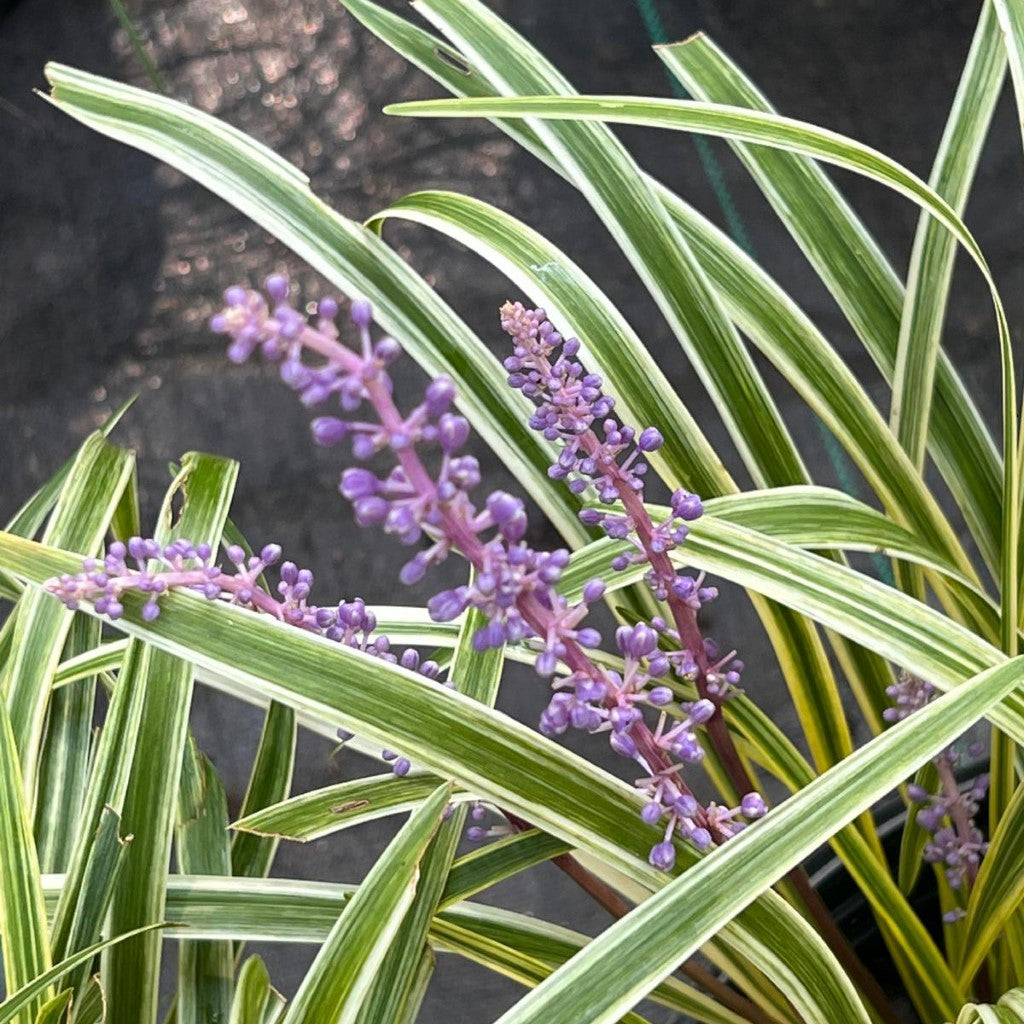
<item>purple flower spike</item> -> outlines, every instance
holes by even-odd
[[[270,301],[244,288],[231,289],[211,326],[229,337],[231,358],[244,359],[257,349],[279,365],[282,378],[306,406],[337,405],[313,422],[314,438],[323,445],[349,441],[355,459],[388,459],[391,468],[345,469],[339,486],[362,526],[379,526],[405,544],[420,545],[400,571],[404,584],[418,583],[453,550],[467,558],[475,572],[469,584],[437,593],[427,604],[434,620],[453,621],[470,607],[482,613],[486,623],[471,638],[479,651],[528,641],[538,673],[551,680],[552,697],[539,722],[543,733],[557,736],[571,727],[605,735],[614,750],[641,765],[650,778],[639,783],[657,820],[666,819],[668,848],[674,861],[671,836],[677,833],[697,845],[725,840],[735,830],[727,814],[712,818],[689,792],[678,771],[681,762],[697,762],[704,755],[696,731],[739,683],[739,662],[711,654],[696,625],[696,613],[715,589],[677,573],[667,554],[685,540],[689,522],[703,511],[697,496],[677,491],[666,521],[653,524],[643,502],[646,455],[663,447],[663,437],[654,425],[639,431],[615,418],[615,399],[603,393],[603,381],[579,363],[580,344],[556,331],[543,312],[508,303],[501,310],[502,326],[513,338],[513,352],[505,361],[510,383],[537,404],[529,424],[560,449],[548,475],[566,481],[571,491],[605,507],[583,509],[581,519],[621,543],[613,564],[618,570],[645,564],[646,579],[656,597],[670,602],[675,629],[660,620],[623,627],[615,636],[623,658],[622,675],[595,662],[588,651],[601,643],[599,631],[583,623],[590,605],[602,599],[606,587],[599,578],[588,582],[578,603],[571,603],[558,590],[570,553],[536,551],[525,542],[528,521],[522,500],[496,491],[480,505],[470,497],[481,478],[476,458],[460,453],[469,441],[469,422],[455,411],[455,384],[444,376],[429,382],[420,405],[400,412],[387,368],[400,351],[393,339],[371,337],[373,309],[362,299],[351,303],[350,313],[357,337],[351,347],[341,343],[335,323],[336,306],[322,300],[313,324],[289,303],[287,281],[270,284]],[[651,683],[673,672],[687,682],[696,681],[701,700],[681,707],[682,719],[662,712],[655,732],[643,721],[647,707],[666,708],[673,703],[672,688]],[[344,637],[363,613],[340,605],[333,620],[321,615],[316,623],[334,638]],[[302,619],[311,582],[284,576],[290,602],[287,621]],[[375,641],[374,654],[394,660],[384,641]],[[667,851],[658,859],[671,867]]]
[[[958,890],[969,889],[976,879],[979,864],[989,845],[974,821],[987,790],[989,781],[988,775],[978,775],[965,791],[958,782],[955,771],[961,755],[954,747],[948,747],[932,759],[939,776],[939,790],[933,793],[916,784],[908,785],[908,795],[913,802],[922,806],[916,813],[916,822],[933,836],[924,848],[923,857],[926,862],[942,865],[951,888]],[[930,702],[937,694],[932,685],[904,671],[896,682],[885,691],[895,705],[882,713],[885,720],[891,722],[901,721]]]

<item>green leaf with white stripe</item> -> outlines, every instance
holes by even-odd
[[[1018,121],[1021,127],[1022,139],[1024,139],[1024,11],[1016,0],[991,0],[997,16],[1009,65],[1018,114]]]
[[[95,753],[60,902],[55,913],[51,943],[55,957],[64,958],[98,941],[101,922],[105,919],[116,873],[115,861],[118,849],[118,826],[135,752],[146,688],[139,682],[148,672],[151,653],[139,640],[131,640],[125,653],[117,687],[110,702]]]
[[[106,1017],[106,1003],[97,975],[89,979],[83,994],[74,1005],[72,1024],[104,1024]]]
[[[345,907],[301,984],[283,1019],[283,1024],[315,1024],[327,1020],[350,1024],[357,1020],[361,1006],[413,900],[416,891],[420,864],[439,825],[451,791],[450,785],[444,784],[416,811],[378,860]]]
[[[11,639],[11,650],[0,672],[0,690],[5,696],[20,755],[23,781],[30,806],[34,806],[46,714],[53,674],[58,664],[73,616],[69,610],[39,594],[27,594],[19,601]],[[43,538],[46,543],[89,555],[96,554],[133,468],[134,455],[110,445],[98,431],[84,442],[66,479]]]
[[[647,854],[658,833],[636,822],[642,800],[634,790],[522,725],[397,667],[260,616],[227,605],[211,604],[196,595],[167,593],[160,618],[144,624],[139,595],[124,594],[125,617],[118,620],[118,628],[190,660],[221,679],[220,685],[247,699],[254,693],[293,704],[300,718],[319,719],[327,728],[342,726],[376,744],[400,749],[417,764],[448,778],[618,868],[653,890],[663,884],[666,876],[648,865]],[[725,928],[717,941],[727,948],[739,950],[778,983],[787,997],[812,1013],[859,1019],[858,1004],[826,944],[776,895],[767,893]],[[0,534],[0,565],[35,583],[66,568],[68,557],[35,543]],[[682,847],[677,854],[680,868],[696,859],[692,851]],[[796,955],[811,948],[814,955]]]
[[[1001,610],[1004,646],[1011,654],[1015,647],[1018,612],[1019,477],[1017,404],[1011,341],[1004,308],[991,272],[976,242],[955,211],[922,180],[885,155],[858,142],[802,122],[759,111],[701,103],[634,97],[535,96],[487,100],[474,99],[427,101],[399,104],[386,108],[389,112],[422,116],[517,116],[568,121],[591,120],[652,126],[717,135],[742,142],[760,144],[828,162],[867,176],[907,197],[940,221],[969,253],[988,285],[997,322],[1002,370],[1001,395],[1003,452],[1002,513],[999,577],[1002,581]]]
[[[252,956],[246,960],[240,971],[236,990],[227,1024],[264,1024],[268,1017],[284,1005],[284,1000],[271,986],[269,975],[263,960],[257,956]]]
[[[126,849],[131,840],[120,835],[120,819],[118,813],[106,806],[102,810],[98,828],[84,832],[82,839],[89,842],[85,873],[77,890],[78,898],[73,904],[67,898],[63,904],[70,907],[71,916],[66,937],[55,930],[51,945],[55,959],[59,956],[66,958],[88,947],[99,940],[113,894],[117,879],[124,862]],[[94,964],[85,961],[79,968],[69,974],[65,982],[74,992],[76,1000],[87,991]],[[88,823],[84,821],[80,828],[87,830]]]
[[[885,494],[879,474],[890,458],[911,466],[869,400],[854,377],[809,318],[758,264],[707,218],[646,173],[641,175],[692,248],[736,325],[786,377],[829,426],[877,492]],[[983,421],[947,356],[939,352],[933,413],[929,425],[930,449],[956,495],[974,495],[965,512],[990,566],[998,560],[1000,511],[998,456]],[[343,0],[345,7],[372,32],[456,96],[494,97],[501,93],[486,71],[437,37],[368,0]],[[899,282],[893,277],[877,305],[877,320],[862,336],[871,356],[886,380],[893,380],[903,296]],[[568,175],[554,155],[523,120],[491,118],[502,131],[563,177]],[[930,505],[939,530],[949,529],[926,488],[911,475],[906,478],[912,489],[903,498],[910,512],[919,501]],[[898,502],[901,490],[890,486],[889,493]]]
[[[439,827],[424,856],[414,898],[382,962],[357,1018],[358,1024],[387,1024],[404,1019],[414,1019],[427,982],[433,961],[423,961],[431,952],[428,942],[429,930],[447,883],[458,844],[464,832],[466,809],[460,805]],[[492,648],[480,653],[473,648],[473,635],[489,621],[481,611],[472,608],[463,620],[449,675],[459,693],[492,708],[497,698],[504,666],[504,648]]]
[[[381,227],[387,219],[405,219],[447,234],[480,255],[510,279],[518,291],[544,309],[561,334],[578,338],[582,344],[581,360],[601,372],[606,392],[614,396],[623,421],[643,426],[656,425],[666,439],[664,447],[646,458],[666,480],[698,487],[695,471],[713,477],[713,493],[734,491],[736,486],[684,403],[628,322],[595,283],[562,251],[515,217],[476,199],[450,192],[419,192],[405,196],[367,221],[371,227]]]
[[[35,1019],[35,1024],[66,1024],[72,996],[71,991],[65,990],[52,998],[41,1008]]]
[[[338,288],[373,301],[377,320],[431,374],[448,373],[459,387],[459,406],[483,439],[497,453],[568,541],[576,542],[586,537],[563,487],[546,477],[546,468],[554,459],[554,448],[526,426],[529,403],[506,386],[502,369],[483,343],[418,275],[371,231],[335,212],[311,193],[305,176],[275,153],[225,123],[178,102],[58,64],[48,64],[46,72],[52,87],[51,100],[62,110],[95,130],[164,160],[232,204],[300,256]]]
[[[1008,921],[1024,900],[1024,783],[1017,788],[991,840],[991,845],[981,864],[968,904],[959,964],[957,969],[962,981],[970,983],[995,941],[1005,934]]]
[[[35,537],[56,503],[61,490],[77,456],[72,456],[22,505],[5,527],[6,531],[23,537]],[[135,401],[134,395],[112,412],[99,431],[106,438]],[[0,596],[15,600],[20,596],[20,584],[6,574],[0,572]]]
[[[164,651],[153,651],[146,673],[136,681],[145,691],[135,756],[124,799],[123,830],[133,836],[109,912],[112,929],[120,932],[155,922],[163,918],[164,892],[175,819],[175,807],[187,734],[193,682],[193,665]],[[155,535],[161,546],[179,538],[216,545],[227,514],[238,466],[229,460],[190,452],[183,457],[181,471],[166,495]],[[161,937],[151,932],[116,947],[104,956],[103,978],[110,1005],[110,1024],[147,1024],[156,1020],[159,991]],[[181,501],[181,514],[175,518],[173,510],[175,502]]]
[[[0,1024],[8,1024],[20,1020],[19,1015],[25,1013],[50,987],[76,968],[92,960],[99,954],[142,933],[165,927],[162,922],[126,933],[123,933],[87,948],[53,966],[13,993],[0,1006]]]
[[[80,821],[88,782],[93,743],[93,721],[95,705],[96,679],[92,675],[51,693],[40,765],[34,832],[42,871],[52,873],[66,870],[73,850],[75,830],[68,823]],[[65,658],[73,658],[93,650],[100,645],[101,629],[99,622],[84,616],[75,616],[63,654]]]
[[[244,819],[284,800],[290,790],[294,765],[296,738],[295,712],[285,705],[273,701],[267,710],[257,751],[246,792],[239,814]],[[268,874],[277,846],[276,838],[238,831],[231,838],[231,875],[258,877]]]
[[[50,968],[48,930],[36,849],[32,834],[32,825],[25,799],[17,747],[6,706],[0,701],[0,942],[7,990],[12,993],[29,985]],[[48,984],[36,990],[30,999],[23,1001],[17,1011],[17,1024],[29,1024],[52,992]],[[14,1012],[6,1019],[15,1019]]]
[[[956,1018],[955,1024],[1022,1024],[1024,1020],[1024,989],[1017,988],[1005,993],[996,1004],[977,1004],[971,1003],[964,1006]]]
[[[198,749],[190,736],[182,763],[182,779],[178,794],[178,815],[174,845],[178,869],[183,873],[231,876],[231,860],[228,836],[227,802],[222,783],[211,762]],[[226,1020],[233,1000],[234,950],[231,942],[182,942],[178,959],[177,1020],[180,1024],[205,1024]]]
[[[562,169],[590,203],[648,289],[711,396],[753,478],[761,486],[805,482],[806,471],[765,384],[685,240],[668,219],[626,148],[601,124],[535,122],[529,126],[559,160]],[[571,85],[535,48],[477,0],[420,0],[414,7],[437,26],[504,95],[571,93]],[[715,478],[716,461],[705,467],[694,461],[685,484],[703,494],[718,494],[722,488]]]
[[[922,214],[916,231],[907,280],[907,290],[901,322],[890,419],[899,440],[916,466],[923,469],[937,362],[948,301],[956,250],[954,239],[930,216]],[[932,170],[929,183],[959,214],[963,213],[1005,76],[1006,64],[993,3],[985,0],[974,38]]]
[[[453,863],[439,905],[444,908],[456,904],[497,883],[522,871],[571,851],[571,845],[538,829],[532,829],[505,837],[464,855]]]
[[[312,841],[360,823],[414,810],[436,789],[441,781],[435,776],[418,773],[399,778],[390,773],[357,779],[311,791],[270,806],[235,822],[232,827],[237,831],[267,837],[274,837],[303,842]]]
[[[504,1024],[600,1024],[615,1021],[761,891],[809,854],[824,837],[832,834],[954,739],[1024,680],[1024,657],[980,674],[876,738],[755,824],[730,840],[611,927],[569,963],[499,1019]],[[643,959],[630,954],[642,946],[647,951]]]
[[[928,432],[930,397],[919,407],[920,419],[897,416],[900,403],[933,389],[944,302],[930,303],[928,294],[920,292],[920,267],[912,261],[907,296],[879,246],[830,180],[813,161],[792,153],[772,151],[733,140],[732,146],[819,274],[870,353],[877,359],[886,348],[893,352],[894,425],[914,467],[920,465]],[[978,441],[973,454],[960,444],[952,461],[938,458],[948,479],[969,483],[980,474],[979,487],[952,489],[976,531],[982,550],[990,557],[998,550],[998,508],[984,499],[997,497],[998,466],[986,427],[971,402],[961,392],[959,429]],[[657,53],[695,99],[772,112],[769,102],[716,45],[701,34],[683,43],[655,48]],[[984,44],[964,81],[967,86],[967,108],[969,120],[951,148],[944,146],[939,157],[954,175],[971,167],[984,137],[999,81],[991,82],[991,34],[983,13]],[[941,275],[946,260],[951,270],[955,248],[948,234],[929,217],[923,215],[913,259],[928,258],[928,268]],[[959,192],[938,191],[960,212]],[[919,382],[907,373],[911,365],[917,370],[930,370]],[[950,183],[942,173],[932,180],[937,185]],[[970,176],[967,172],[964,193],[969,190]]]

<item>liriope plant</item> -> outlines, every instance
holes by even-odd
[[[649,1004],[710,1024],[752,1022],[1017,1020],[1024,973],[1024,798],[1017,747],[1024,742],[1020,529],[1022,443],[1009,326],[988,264],[961,216],[1005,71],[1024,93],[1024,18],[1011,0],[986,3],[929,183],[856,140],[778,115],[726,55],[703,37],[656,51],[694,101],[579,96],[541,54],[477,0],[421,0],[415,5],[445,40],[365,0],[344,0],[359,21],[457,97],[389,108],[396,115],[488,117],[581,192],[639,276],[720,412],[755,490],[743,493],[628,322],[569,256],[512,215],[453,192],[415,192],[359,225],[319,202],[296,169],[234,128],[172,100],[51,64],[49,100],[71,116],[194,177],[281,240],[350,301],[323,299],[310,319],[282,276],[230,287],[210,329],[228,338],[228,362],[264,357],[311,411],[313,442],[351,449],[338,484],[359,523],[410,549],[399,583],[417,583],[445,558],[465,561],[465,583],[441,591],[423,608],[314,600],[313,572],[290,563],[272,540],[252,549],[228,517],[238,466],[214,455],[185,454],[154,528],[141,524],[132,455],[98,431],[0,534],[0,589],[12,606],[0,636],[0,939],[7,992],[0,1021],[155,1022],[161,1013],[160,962],[167,943],[179,944],[173,1019],[241,1024],[415,1021],[439,951],[466,957],[529,987],[504,1024],[641,1021]],[[630,123],[727,137],[893,389],[886,419],[820,331],[769,274],[685,201],[641,171],[606,123]],[[507,344],[502,361],[381,238],[394,217],[447,233],[503,272],[515,290],[490,329]],[[1003,369],[998,442],[939,345],[956,249],[963,248],[990,287]],[[220,778],[187,727],[196,682],[265,708],[265,724],[240,818],[231,823]],[[756,679],[729,640],[705,637],[701,611],[722,579],[744,587],[771,636],[804,735],[790,738],[758,707]],[[392,814],[407,818],[366,878],[324,883],[269,876],[278,841],[313,839]],[[747,344],[766,356],[821,419],[873,490],[871,505],[813,483]],[[497,882],[551,860],[617,920],[595,937],[474,900]],[[921,207],[908,278],[902,282],[820,165],[862,173]],[[898,977],[873,977],[806,869],[807,857],[828,846],[869,907]],[[296,728],[337,738],[381,760],[380,773],[308,793],[290,794]],[[494,710],[507,660],[530,663],[550,690],[531,728]],[[288,1001],[244,942],[310,942],[319,952]],[[473,430],[513,474],[521,493],[477,494],[481,469],[464,448]],[[898,856],[889,855],[871,808],[894,789],[907,807]],[[561,745],[570,727],[621,755],[625,782]],[[972,534],[968,550],[922,475],[930,455]],[[527,494],[560,534],[563,546],[546,552],[525,544]],[[400,394],[387,369],[404,351],[430,374],[423,395]],[[893,561],[892,585],[850,566],[848,552],[881,552]],[[931,884],[942,921],[922,919],[914,895]],[[855,748],[846,690],[874,738]],[[587,616],[601,602],[617,617],[613,636]],[[990,722],[990,745],[960,740],[980,721]],[[769,776],[791,794],[771,808],[763,792]],[[109,701],[96,739],[91,728],[100,689]],[[671,498],[659,506],[645,488],[655,478]]]

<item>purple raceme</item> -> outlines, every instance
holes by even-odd
[[[989,779],[987,774],[978,775],[966,790],[962,790],[956,778],[956,771],[961,759],[960,752],[951,745],[932,760],[939,777],[939,790],[932,792],[915,783],[908,787],[909,798],[920,807],[916,815],[916,822],[933,835],[922,853],[926,862],[942,866],[950,887],[966,896],[977,877],[978,866],[989,845],[974,821],[988,789]],[[904,670],[897,681],[885,691],[895,705],[882,715],[889,722],[901,721],[930,702],[938,693],[932,685]],[[966,915],[962,908],[945,913],[944,921],[952,923]],[[983,753],[981,744],[973,744],[968,749],[969,756],[976,757]]]
[[[129,590],[148,595],[141,612],[145,621],[153,621],[160,613],[159,598],[172,589],[195,591],[210,600],[221,600],[262,612],[284,622],[437,680],[440,668],[435,661],[421,661],[419,653],[411,647],[396,655],[386,635],[376,634],[377,618],[360,597],[331,607],[317,606],[309,602],[314,573],[287,560],[280,565],[277,599],[260,585],[259,576],[269,567],[279,562],[282,552],[279,545],[267,544],[258,555],[248,556],[238,544],[224,547],[230,570],[216,563],[214,548],[180,539],[162,547],[155,539],[132,537],[127,543],[113,542],[102,559],[86,558],[79,574],[66,574],[47,581],[44,587],[74,611],[84,602],[92,603],[96,611],[115,620],[123,615],[122,596]],[[409,760],[388,750],[381,754],[397,776],[404,776],[411,768]],[[339,735],[341,739],[351,738],[351,734]]]
[[[703,576],[695,577],[677,571],[668,554],[687,538],[690,523],[704,514],[700,497],[680,488],[670,496],[670,513],[659,523],[653,522],[643,500],[644,480],[648,467],[643,458],[663,446],[662,434],[653,426],[638,431],[613,417],[614,400],[603,393],[601,377],[587,373],[577,358],[581,344],[575,338],[563,339],[541,309],[528,309],[520,303],[506,303],[501,310],[501,326],[513,341],[513,354],[504,361],[510,383],[538,405],[529,425],[560,446],[559,457],[547,471],[552,478],[565,480],[573,494],[592,494],[602,506],[621,506],[621,511],[584,507],[579,517],[587,525],[600,527],[608,537],[629,545],[610,562],[616,572],[641,564],[647,566],[644,578],[658,599],[667,603],[672,613],[674,630],[658,619],[655,629],[679,647],[671,666],[678,676],[694,680],[701,696],[717,705],[737,690],[743,665],[732,652],[720,658],[713,643],[702,636],[696,619],[701,606],[719,596],[717,588],[704,585]]]
[[[288,281],[276,275],[265,283],[272,306],[257,292],[235,286],[225,293],[226,307],[210,321],[214,331],[230,336],[229,357],[240,362],[257,350],[279,366],[282,378],[309,407],[333,400],[343,415],[320,416],[311,424],[315,441],[326,446],[348,441],[357,460],[387,455],[394,463],[384,475],[360,466],[344,470],[339,490],[352,504],[360,526],[378,525],[407,545],[422,545],[400,572],[403,583],[415,583],[454,549],[476,570],[469,584],[438,593],[427,605],[433,619],[448,622],[472,607],[483,612],[488,622],[472,638],[478,651],[528,640],[537,648],[535,668],[542,677],[556,676],[553,697],[541,720],[541,730],[554,736],[571,727],[607,734],[614,750],[639,762],[647,773],[638,785],[650,797],[643,820],[665,825],[664,839],[652,849],[651,862],[667,870],[675,857],[671,837],[677,832],[700,846],[723,841],[743,826],[738,817],[758,818],[765,806],[754,793],[735,809],[702,808],[678,774],[682,763],[699,761],[703,753],[695,730],[716,714],[716,704],[738,680],[739,666],[730,655],[711,664],[712,648],[695,632],[695,610],[716,593],[696,580],[676,575],[665,553],[686,536],[686,522],[701,514],[699,498],[681,492],[674,497],[672,516],[655,528],[643,510],[639,482],[646,467],[635,453],[616,460],[634,442],[634,432],[607,419],[602,443],[587,429],[564,464],[565,475],[589,470],[611,500],[621,499],[624,480],[635,500],[626,504],[628,529],[641,536],[641,548],[652,551],[651,586],[673,591],[679,609],[673,630],[662,620],[619,629],[616,640],[623,657],[623,675],[601,668],[586,652],[602,642],[598,630],[582,625],[590,605],[602,598],[606,585],[598,578],[585,585],[582,600],[572,605],[557,589],[570,552],[534,550],[525,543],[526,515],[522,501],[502,491],[492,492],[480,508],[469,495],[481,479],[477,460],[461,451],[469,437],[469,423],[453,409],[456,388],[446,376],[429,382],[421,402],[404,416],[396,406],[386,368],[399,352],[392,339],[372,340],[370,305],[353,301],[350,316],[360,338],[355,351],[338,342],[336,302],[322,301],[311,324],[288,302]],[[573,416],[582,424],[592,412],[610,413],[613,403],[599,395],[599,382],[566,366],[565,385],[577,404],[544,411],[548,431],[568,430]],[[698,679],[702,699],[673,707],[673,691],[656,681],[670,671]],[[636,438],[641,450],[655,450],[661,436],[649,429]],[[646,705],[661,713],[655,732],[643,720]],[[658,638],[680,645],[678,652],[661,652]]]

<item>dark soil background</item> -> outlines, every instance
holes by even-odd
[[[339,460],[310,446],[304,411],[262,367],[231,368],[205,324],[224,286],[288,268],[314,298],[323,285],[259,229],[180,175],[73,123],[34,96],[45,60],[54,59],[145,86],[148,81],[104,0],[0,2],[0,133],[0,521],[4,521],[120,401],[140,394],[116,436],[138,452],[145,514],[153,517],[167,483],[166,464],[190,448],[214,451],[242,461],[234,518],[255,544],[277,539],[293,559],[316,569],[321,600],[360,593],[370,602],[420,601],[429,591],[400,592],[395,575],[402,554],[376,536],[357,532],[335,490]],[[277,149],[311,176],[314,189],[349,217],[364,218],[410,190],[437,186],[465,191],[519,215],[573,255],[620,304],[735,470],[736,460],[714,411],[640,284],[577,194],[485,122],[386,119],[379,111],[389,101],[439,95],[441,90],[370,36],[332,0],[138,0],[130,10],[172,94],[224,118]],[[674,39],[703,28],[743,66],[781,111],[861,138],[927,177],[980,6],[963,0],[774,0],[661,0],[661,15]],[[668,95],[668,86],[632,0],[493,0],[493,6],[548,54],[581,91]],[[1021,142],[1008,94],[996,119],[967,218],[997,273],[1014,324],[1022,322],[1020,238]],[[726,146],[713,145],[759,258],[815,318],[884,406],[888,396],[845,322]],[[391,227],[386,235],[499,352],[496,309],[507,296],[508,283],[467,252],[419,229]],[[998,364],[991,310],[977,274],[965,267],[958,275],[945,343],[985,410],[997,415]],[[193,728],[224,777],[233,810],[241,798],[261,716],[205,692],[197,698]],[[421,1019],[456,1023],[492,1020],[521,990],[471,965],[442,958]],[[748,691],[786,723],[792,720],[766,639],[742,598],[732,596],[715,610],[715,632],[744,652]],[[345,881],[359,878],[388,835],[383,825],[280,851],[277,869],[282,874]],[[720,222],[722,216],[690,139],[674,133],[624,131],[644,166]],[[541,869],[484,897],[590,932],[607,920],[552,869]],[[841,183],[902,273],[916,224],[917,208],[877,186],[843,175]],[[308,736],[301,741],[295,792],[365,771],[366,765]],[[781,380],[769,377],[819,482],[838,480],[814,419]],[[308,948],[265,948],[274,981],[290,993],[313,952]],[[545,698],[528,674],[503,699],[507,711],[534,722]],[[490,456],[487,484],[511,486]],[[551,539],[537,523],[535,540]]]

